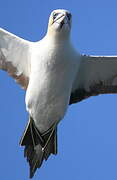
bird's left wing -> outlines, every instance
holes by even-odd
[[[80,65],[78,69],[77,75],[75,81],[73,85],[72,91],[70,99],[70,104],[78,102],[82,100],[91,96],[99,95],[100,94],[113,93],[117,93],[117,56],[90,56],[82,55],[80,61]]]
[[[28,59],[29,53],[29,46],[30,42],[22,39],[13,34],[8,32],[5,30],[1,28],[0,29],[0,69],[7,71],[21,86],[25,89],[27,88],[29,76],[30,66],[29,57]]]

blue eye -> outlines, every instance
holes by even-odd
[[[71,13],[67,13],[68,20],[72,19],[71,18]]]
[[[54,20],[58,15],[59,13],[54,13],[53,16]]]

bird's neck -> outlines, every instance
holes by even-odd
[[[70,42],[70,38],[65,38],[54,36],[50,36],[46,35],[46,39],[51,42],[55,44],[69,44]]]
[[[46,38],[51,39],[56,42],[60,42],[65,41],[67,42],[68,41],[69,43],[70,39],[70,33],[63,31],[60,32],[54,31],[50,29],[48,29],[46,36]]]

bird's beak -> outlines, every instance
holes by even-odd
[[[60,14],[54,19],[54,23],[58,23],[60,26],[60,30],[62,28],[64,24],[69,24],[70,25],[69,19],[68,18],[66,14]]]

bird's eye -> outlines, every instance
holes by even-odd
[[[58,15],[59,13],[54,13],[53,16],[54,20]]]
[[[71,13],[67,13],[68,20],[72,19],[71,18]]]

